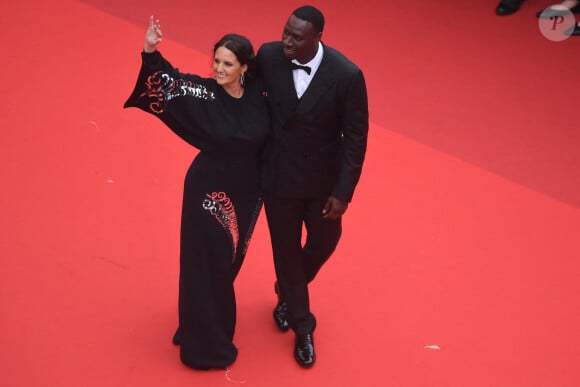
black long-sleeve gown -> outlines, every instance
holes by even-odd
[[[233,98],[213,79],[180,73],[157,51],[151,54],[142,53],[142,65],[136,86],[124,107],[137,107],[158,117],[175,133],[200,151],[186,174],[184,186],[181,226],[179,294],[179,325],[176,337],[181,345],[180,356],[183,363],[196,369],[225,368],[236,359],[237,349],[233,343],[236,315],[236,306],[233,282],[241,267],[262,204],[259,188],[260,153],[269,133],[269,117],[261,88],[255,83],[246,84],[243,96],[239,99]]]

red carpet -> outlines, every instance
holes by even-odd
[[[528,0],[517,14],[502,19],[492,13],[496,3],[390,4],[373,0],[362,3],[323,0],[315,2],[327,15],[325,42],[342,50],[364,68],[369,89],[372,122],[368,156],[361,183],[346,218],[344,235],[337,252],[312,287],[313,307],[320,322],[316,337],[318,361],[313,370],[301,370],[292,359],[292,335],[278,333],[271,321],[273,270],[265,220],[261,217],[237,284],[239,319],[235,338],[241,354],[229,371],[196,372],[183,367],[170,340],[177,320],[178,230],[183,176],[195,152],[151,116],[120,108],[135,82],[148,15],[156,14],[165,26],[164,54],[184,70],[209,74],[209,53],[216,38],[229,31],[247,34],[255,44],[278,38],[289,12],[301,3],[195,3],[182,1],[63,1],[53,5],[37,1],[7,3],[0,16],[3,33],[0,172],[4,183],[0,196],[3,202],[0,289],[0,384],[8,386],[216,386],[238,384],[257,386],[576,386],[580,384],[580,283],[580,136],[574,108],[580,76],[575,69],[580,37],[554,43],[541,36],[534,13],[549,4]]]

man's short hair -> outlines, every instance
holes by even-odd
[[[320,33],[323,31],[325,20],[324,22],[324,17],[321,11],[316,8],[312,6],[306,5],[308,6],[303,6],[296,9],[293,13],[293,15],[302,20],[312,23],[315,33]]]

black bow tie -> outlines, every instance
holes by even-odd
[[[303,70],[308,74],[310,75],[311,71],[311,69],[309,66],[305,66],[297,64],[293,62],[290,62],[290,66],[292,70],[296,70],[298,69]]]

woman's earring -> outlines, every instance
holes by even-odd
[[[242,73],[240,79],[240,83],[243,87],[245,80],[245,73]]]

